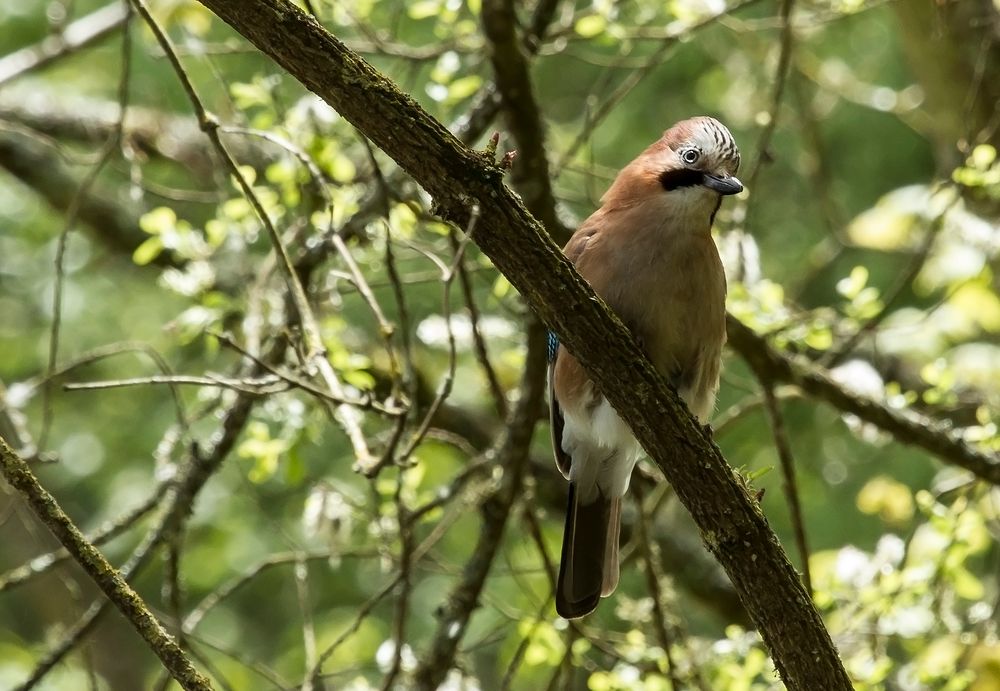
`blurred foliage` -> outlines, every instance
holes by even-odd
[[[398,659],[402,689],[437,629],[436,611],[461,575],[482,526],[477,508],[496,486],[483,440],[503,428],[473,346],[476,328],[483,334],[499,386],[513,396],[523,363],[522,306],[512,288],[471,245],[464,252],[475,315],[456,283],[443,299],[442,277],[454,260],[453,230],[432,218],[430,200],[399,176],[383,152],[371,152],[353,127],[190,0],[152,2],[206,107],[227,127],[226,144],[256,147],[239,168],[295,256],[320,246],[388,183],[384,209],[349,238],[349,250],[394,331],[386,334],[340,258],[329,251],[308,286],[328,357],[351,397],[388,404],[431,397],[455,367],[448,400],[451,427],[435,422],[401,467],[388,467],[372,481],[355,472],[352,447],[324,404],[302,388],[269,391],[259,399],[229,458],[196,499],[183,537],[180,564],[182,615],[224,591],[185,639],[223,689],[294,688],[320,653],[337,644],[323,664],[326,688],[375,689]],[[594,210],[615,172],[675,120],[704,112],[728,123],[743,151],[745,181],[760,164],[755,186],[719,211],[716,235],[730,275],[730,311],[777,345],[830,368],[832,379],[887,406],[945,420],[968,442],[997,452],[1000,403],[1000,172],[996,126],[944,136],[925,98],[936,87],[907,55],[910,0],[802,0],[793,6],[793,49],[781,107],[772,111],[781,33],[778,2],[749,0],[563,1],[531,67],[564,221],[572,227]],[[229,339],[260,358],[276,337],[291,339],[282,370],[311,378],[268,237],[245,194],[217,161],[208,171],[163,154],[184,147],[208,152],[209,140],[160,141],[149,151],[131,140],[127,132],[94,186],[133,214],[142,239],[129,254],[107,242],[102,229],[73,224],[15,172],[0,173],[0,401],[55,461],[35,466],[43,482],[86,531],[123,514],[178,475],[187,452],[218,439],[219,416],[238,394],[226,388],[153,385],[66,392],[62,384],[164,374],[140,342],[177,374],[235,377],[242,359]],[[781,399],[799,477],[814,595],[858,689],[1000,690],[998,490],[793,390]],[[547,424],[535,434],[531,475],[443,689],[499,689],[549,689],[568,668],[564,689],[781,689],[760,638],[710,600],[692,595],[678,564],[664,560],[660,586],[671,642],[664,650],[641,561],[627,541],[621,588],[577,629],[554,616],[546,564],[558,555],[563,487],[552,479]],[[459,124],[491,77],[478,0],[311,0],[320,20],[446,124]],[[35,140],[82,179],[95,164],[99,145],[23,120],[22,104],[44,114],[69,112],[92,128],[93,103],[114,109],[122,71],[120,31],[0,88],[0,168],[11,172],[9,142]],[[0,688],[20,684],[97,595],[78,569],[66,564],[0,594]],[[728,356],[719,403],[719,445],[763,495],[762,508],[795,562],[794,538],[774,447],[752,371]],[[153,689],[162,671],[121,618],[111,614],[37,688]],[[132,18],[127,102],[166,117],[190,118],[191,106],[150,31]],[[0,56],[45,40],[102,3],[28,0],[0,6]],[[6,486],[0,499],[0,575],[55,546]],[[396,594],[372,601],[399,572],[403,518],[424,506],[409,539],[429,547],[411,569],[405,643],[396,650]],[[641,515],[665,541],[693,531],[667,492],[626,513],[626,535]],[[56,375],[47,386],[59,239],[67,226]],[[152,607],[174,626],[162,585],[169,570],[157,561],[134,580]],[[393,438],[395,420],[368,410],[356,415],[375,454]],[[149,516],[102,547],[116,565],[137,548]],[[1000,77],[989,55],[987,45],[959,112]],[[942,20],[932,28],[961,53],[981,45]],[[998,6],[978,0],[955,0],[978,5],[995,31]],[[772,119],[777,126],[766,153],[754,147]],[[517,3],[526,27],[535,3]],[[427,408],[408,422],[404,446]],[[529,534],[537,518],[544,553]]]

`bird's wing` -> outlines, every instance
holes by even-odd
[[[552,434],[552,450],[556,460],[556,466],[568,481],[570,465],[573,459],[562,448],[563,427],[565,423],[559,401],[556,397],[554,385],[556,360],[561,355],[566,358],[570,354],[559,346],[559,338],[554,332],[549,331],[549,421]],[[563,248],[563,252],[574,265],[578,265],[589,245],[601,226],[602,213],[598,211],[582,223]]]
[[[579,263],[579,259],[584,252],[593,237],[599,231],[599,224],[595,222],[596,214],[587,219],[573,235],[564,248],[564,253],[569,260],[575,265]]]
[[[554,392],[554,368],[559,349],[558,337],[554,332],[548,331],[548,383],[550,407],[550,427],[554,456],[557,467],[568,480],[572,458],[562,449],[562,442],[564,423],[563,413]]]
[[[550,427],[554,456],[557,467],[568,480],[572,460],[568,453],[563,450],[562,443],[564,424],[564,419],[562,411],[554,390],[554,371],[560,348],[558,337],[555,333],[550,331],[548,335],[548,382],[550,406]],[[579,260],[591,239],[597,231],[598,226],[593,221],[596,214],[579,227],[564,248],[564,253],[570,261],[576,264]]]

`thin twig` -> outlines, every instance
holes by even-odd
[[[589,139],[596,128],[628,94],[667,59],[669,51],[674,48],[679,40],[690,36],[696,31],[712,24],[729,14],[753,4],[759,0],[741,0],[718,13],[671,32],[670,36],[662,40],[641,68],[633,70],[591,114],[570,146],[561,154],[554,167],[558,174],[573,158],[579,150]]]
[[[636,483],[634,490],[639,510],[636,541],[645,565],[646,582],[652,601],[652,617],[654,631],[664,652],[667,669],[667,676],[670,682],[672,691],[680,691],[684,688],[677,674],[677,669],[672,650],[674,644],[666,621],[665,602],[660,584],[663,577],[657,556],[654,552],[653,542],[651,538],[650,519],[643,504],[643,491],[640,483]]]
[[[397,463],[402,463],[407,460],[426,435],[438,410],[450,394],[457,365],[457,353],[455,337],[452,325],[451,296],[451,286],[456,275],[466,247],[471,240],[471,236],[479,219],[478,207],[473,207],[464,241],[456,249],[450,266],[442,268],[442,313],[445,319],[449,349],[449,368],[439,384],[437,393],[416,430],[398,456]],[[376,472],[380,468],[373,468]]]
[[[262,679],[266,681],[278,691],[287,691],[294,688],[291,682],[269,667],[261,663],[256,656],[239,649],[235,650],[199,632],[199,634],[192,635],[192,642],[210,649],[236,662],[243,667],[249,670]],[[256,689],[261,688],[254,684],[252,688]]]
[[[330,549],[311,552],[285,552],[272,554],[247,569],[240,574],[209,593],[188,613],[183,623],[183,630],[188,634],[193,634],[203,620],[215,607],[261,575],[274,568],[305,562],[329,560],[334,554]],[[370,550],[361,552],[349,551],[337,551],[336,556],[340,558],[351,557],[372,557],[376,553]]]
[[[36,665],[28,679],[19,686],[16,691],[30,691],[74,648],[90,633],[111,602],[107,599],[102,599],[92,604],[73,624],[56,644],[50,648],[40,662]],[[155,548],[161,543],[163,536],[160,529],[149,533],[133,551],[130,557],[119,570],[122,578],[127,581],[135,576],[153,555]]]
[[[329,223],[326,235],[348,270],[351,283],[359,293],[377,321],[379,333],[384,342],[385,350],[393,369],[397,368],[395,351],[391,341],[394,331],[392,324],[388,321],[373,293],[371,288],[342,237],[334,231],[333,224],[334,211],[332,199],[326,186],[324,177],[318,166],[309,154],[293,143],[284,138],[266,131],[244,128],[225,126],[219,129],[225,133],[254,136],[276,144],[290,153],[301,162],[309,174],[315,188],[323,198]]]
[[[944,226],[947,214],[961,198],[957,192],[946,206],[931,221],[918,248],[903,271],[896,278],[891,286],[884,292],[881,307],[877,312],[857,327],[855,331],[836,347],[827,352],[818,363],[826,367],[840,360],[851,353],[864,337],[874,332],[891,313],[891,309],[897,304],[905,290],[909,288],[923,268],[931,254],[935,242]]]
[[[14,689],[16,691],[30,691],[35,688],[50,671],[61,662],[63,658],[87,636],[92,632],[100,617],[107,610],[109,602],[106,598],[91,604],[85,612],[77,618],[67,630],[63,632],[59,642],[52,646],[37,663],[27,679]]]
[[[782,101],[791,61],[794,42],[794,28],[791,17],[795,0],[782,0],[779,13],[781,28],[778,62],[775,71],[767,121],[760,133],[755,147],[756,157],[747,182],[748,189],[754,190],[763,167],[770,159],[769,146],[778,122],[778,116]],[[750,216],[748,207],[746,217]]]
[[[459,281],[469,316],[471,333],[475,355],[485,378],[498,416],[502,419],[506,418],[508,410],[506,395],[501,384],[491,361],[481,327],[480,316],[470,276],[464,261],[459,261],[458,266]],[[457,252],[461,240],[453,228],[449,238],[453,252]]]
[[[323,666],[339,647],[352,637],[360,628],[364,621],[376,606],[392,593],[402,577],[402,573],[397,573],[390,581],[383,585],[380,589],[358,608],[354,619],[320,655],[308,677],[315,684],[315,680],[321,677]],[[447,528],[446,520],[442,520],[435,529],[419,544],[415,547],[411,555],[412,563],[416,564],[438,543],[443,536]],[[456,511],[455,520],[459,517]]]
[[[169,38],[152,16],[143,0],[130,0],[153,33],[176,73],[194,109],[201,129],[206,134],[258,217],[267,232],[278,260],[301,325],[309,364],[317,370],[332,395],[337,398],[346,398],[345,390],[327,357],[317,321],[308,302],[305,290],[278,232],[265,208],[221,139],[219,122],[205,108],[178,57]],[[354,409],[341,403],[333,408],[333,415],[343,428],[354,450],[356,462],[363,465],[371,462],[371,454]]]
[[[309,676],[309,672],[315,665],[317,658],[317,648],[315,628],[312,615],[312,608],[310,600],[308,575],[309,575],[308,563],[301,553],[295,561],[294,570],[294,577],[299,608],[302,616],[302,628],[304,655],[305,675],[302,685],[302,691],[313,691],[312,680]]]
[[[393,632],[392,637],[394,644],[393,659],[389,670],[383,679],[381,687],[382,691],[389,691],[394,688],[395,680],[401,671],[406,635],[410,596],[413,583],[412,572],[412,557],[414,546],[414,537],[412,531],[413,522],[409,517],[409,510],[402,496],[405,476],[408,469],[399,467],[394,497],[400,546],[398,594],[396,598],[393,619]]]
[[[772,432],[784,479],[783,487],[789,509],[802,571],[803,584],[811,597],[813,592],[809,561],[810,555],[796,477],[795,464],[780,407],[772,383],[762,380],[765,406],[770,422]]]
[[[524,469],[529,455],[531,438],[544,402],[544,381],[546,332],[541,323],[531,319],[527,325],[527,356],[520,387],[521,396],[512,412],[505,434],[495,452],[496,459],[504,471],[499,487],[482,505],[483,524],[476,545],[460,580],[443,601],[437,629],[427,651],[414,674],[415,687],[423,691],[431,691],[439,686],[453,665],[460,643],[479,598],[495,557],[515,500],[522,486]]]
[[[955,431],[932,419],[907,410],[892,408],[884,403],[851,392],[832,380],[828,371],[799,358],[794,358],[772,347],[763,336],[758,334],[729,314],[727,318],[728,344],[745,359],[760,377],[767,381],[793,384],[809,395],[829,404],[841,412],[852,414],[888,433],[899,442],[920,447],[949,463],[964,468],[990,483],[1000,486],[1000,457],[994,452],[978,448],[962,439]]]
[[[544,570],[549,581],[549,591],[540,609],[537,613],[528,632],[523,636],[514,653],[505,673],[500,686],[501,691],[509,689],[523,661],[524,655],[534,636],[536,630],[554,601],[556,584],[556,574],[555,567],[547,551],[541,533],[541,529],[532,502],[528,501],[522,516],[534,544],[544,564]]]
[[[118,89],[119,119],[102,148],[99,159],[83,179],[74,194],[67,210],[65,223],[58,239],[54,261],[55,273],[52,302],[52,323],[50,329],[47,368],[47,375],[42,394],[42,425],[38,443],[40,451],[46,447],[54,415],[52,396],[52,375],[57,367],[62,321],[62,305],[65,276],[65,256],[70,234],[75,227],[80,208],[104,167],[120,144],[126,116],[131,72],[131,35],[127,28],[127,23],[131,17],[131,11],[116,5],[114,9],[124,14],[122,21],[126,22],[126,29],[123,33],[122,50],[122,66]]]
[[[151,385],[185,385],[224,388],[256,396],[261,396],[288,391],[293,388],[300,388],[324,400],[340,405],[346,405],[365,410],[372,410],[394,417],[403,414],[403,410],[386,406],[371,399],[339,398],[289,376],[275,374],[267,377],[247,378],[236,378],[213,375],[202,376],[184,375],[152,376],[90,382],[76,382],[64,384],[64,389],[68,391],[99,390]]]

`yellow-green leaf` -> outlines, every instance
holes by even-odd
[[[161,238],[157,235],[149,238],[139,245],[133,253],[132,259],[136,264],[141,266],[148,264],[158,257],[164,248]]]
[[[585,38],[591,38],[604,32],[607,26],[607,22],[605,18],[595,14],[582,17],[575,23],[574,29],[577,34]]]

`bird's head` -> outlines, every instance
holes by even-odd
[[[691,118],[677,123],[622,171],[603,200],[607,207],[625,207],[640,203],[651,203],[669,213],[685,213],[713,215],[723,195],[737,194],[743,190],[743,185],[735,176],[740,164],[739,150],[728,128],[713,118],[704,116]]]
[[[735,176],[740,164],[739,150],[728,128],[712,117],[696,117],[678,123],[665,132],[660,142],[660,160],[664,167],[659,176],[660,185],[667,193],[691,191],[699,194],[702,190],[720,195],[738,194],[744,188]]]

